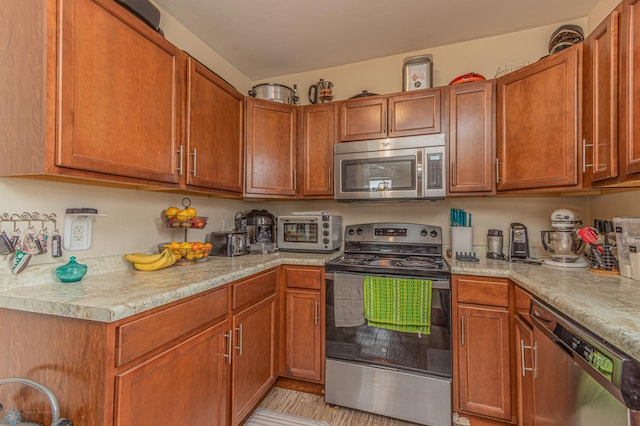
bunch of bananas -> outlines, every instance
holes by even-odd
[[[144,271],[153,271],[165,268],[173,265],[178,260],[178,256],[174,255],[170,250],[164,249],[160,254],[147,254],[137,253],[125,254],[125,259],[133,263],[133,265],[137,270]]]

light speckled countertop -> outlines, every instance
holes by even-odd
[[[640,282],[618,276],[606,275],[590,272],[588,268],[562,268],[543,265],[511,264],[501,260],[482,259],[477,263],[450,260],[452,274],[461,274],[509,278],[532,294],[636,359],[640,360]]]
[[[342,253],[323,254],[295,253],[280,253],[265,255],[249,255],[234,257],[209,257],[206,262],[201,262],[193,266],[176,266],[157,271],[149,272],[138,271],[120,257],[116,259],[95,260],[89,268],[89,272],[81,281],[74,283],[62,283],[50,274],[43,273],[47,267],[43,264],[41,274],[45,278],[35,277],[41,282],[18,285],[9,283],[4,278],[0,290],[0,307],[61,316],[106,322],[113,322],[136,314],[228,283],[283,264],[291,264],[321,266]],[[91,272],[103,268],[102,273],[92,274]],[[21,281],[30,279],[27,274]],[[111,262],[110,266],[105,266],[104,262]],[[103,271],[117,269],[111,273]],[[47,265],[50,270],[56,266]],[[37,274],[37,269],[30,273]]]
[[[0,277],[0,307],[105,322],[112,322],[251,275],[284,264],[321,266],[342,253],[323,254],[293,253],[282,252],[269,255],[248,255],[230,258],[214,257],[195,266],[175,267],[153,272],[136,271],[120,257],[111,258],[94,261],[84,279],[77,283],[61,284],[50,272],[58,265],[44,265],[27,269],[20,277],[21,283],[11,282],[15,277],[8,276]],[[635,358],[640,360],[640,282],[629,279],[592,273],[586,268],[575,269],[509,263],[505,261],[484,259],[477,263],[468,263],[450,260],[452,274],[476,275],[509,278],[534,295]]]

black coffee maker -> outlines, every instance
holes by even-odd
[[[235,217],[236,230],[244,232],[246,231],[249,236],[250,244],[258,244],[262,243],[267,244],[273,244],[275,241],[275,235],[276,219],[274,215],[263,209],[255,209],[248,212],[245,216],[242,212],[238,212]]]

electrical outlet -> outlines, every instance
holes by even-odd
[[[65,250],[85,250],[91,247],[91,228],[93,217],[89,215],[65,215],[63,245]]]
[[[72,237],[73,241],[77,242],[81,242],[84,240],[86,233],[86,227],[84,224],[80,223],[74,223],[72,233]]]

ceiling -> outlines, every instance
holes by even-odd
[[[479,1],[460,0],[154,0],[157,4],[180,22],[252,81],[346,64],[376,58],[383,57],[573,20],[586,17],[599,0],[486,0]]]

